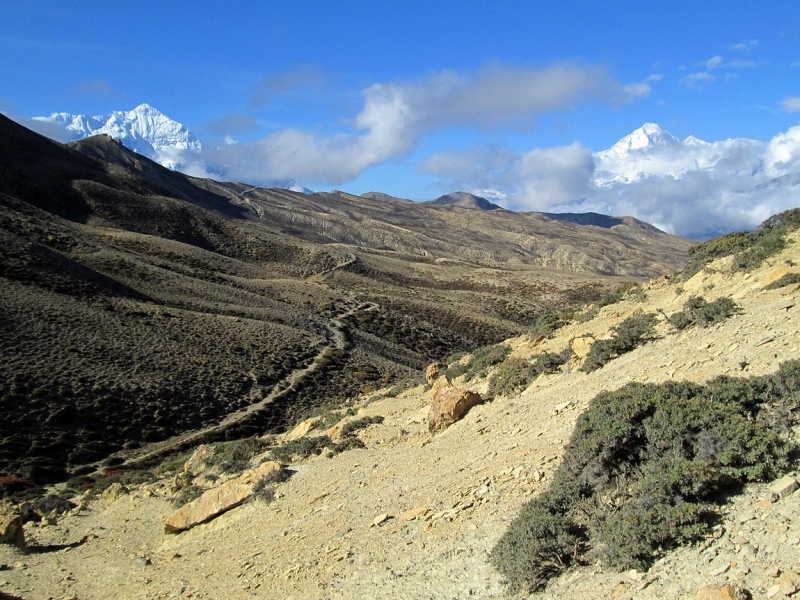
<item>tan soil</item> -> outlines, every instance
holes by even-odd
[[[658,382],[674,379],[701,382],[720,374],[747,376],[773,373],[783,361],[800,356],[800,313],[796,304],[800,292],[760,290],[765,274],[788,259],[800,263],[800,234],[788,250],[749,275],[731,274],[723,262],[714,266],[718,271],[700,273],[680,288],[668,282],[650,282],[646,303],[627,301],[603,308],[593,320],[565,327],[554,339],[534,348],[526,337],[509,340],[518,356],[565,348],[570,338],[587,334],[604,337],[612,326],[637,311],[678,311],[690,294],[701,294],[708,300],[732,294],[744,312],[716,327],[674,334],[664,322],[657,327],[660,338],[588,375],[575,371],[542,377],[517,398],[502,398],[474,408],[459,422],[433,437],[421,415],[431,399],[418,388],[392,398],[364,397],[361,414],[385,416],[385,422],[368,427],[360,436],[367,448],[290,466],[297,474],[278,487],[279,497],[269,505],[254,501],[234,509],[212,521],[175,536],[164,534],[164,518],[173,511],[162,484],[141,488],[107,506],[100,498],[83,510],[44,527],[27,526],[26,535],[32,545],[68,544],[90,534],[88,542],[73,548],[26,555],[9,546],[0,547],[0,590],[25,598],[413,598],[504,597],[507,591],[486,557],[522,504],[547,487],[578,416],[598,391],[618,388],[629,381]],[[780,573],[800,567],[800,524],[791,520],[800,506],[800,491],[774,504],[756,504],[769,486],[752,486],[725,508],[724,528],[702,545],[681,549],[661,560],[649,572],[620,574],[594,566],[570,570],[540,595],[549,598],[694,598],[702,585],[741,581],[755,597],[785,597],[775,591]],[[486,381],[465,386],[483,393]]]

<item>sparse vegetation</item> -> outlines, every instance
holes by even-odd
[[[203,488],[195,485],[189,485],[181,489],[174,498],[172,502],[174,508],[178,508],[198,498],[203,494],[204,490]]]
[[[740,310],[737,304],[729,297],[724,297],[712,302],[708,302],[701,296],[689,298],[684,305],[683,310],[673,314],[668,319],[669,323],[676,329],[681,330],[694,326],[707,327],[724,321],[736,314]]]
[[[560,353],[545,352],[539,355],[532,361],[519,358],[513,358],[503,362],[489,381],[488,397],[503,396],[509,396],[520,392],[527,388],[536,378],[543,374],[555,373],[569,360],[572,355],[571,347]]]
[[[786,247],[786,233],[800,227],[800,208],[795,208],[773,216],[766,220],[753,232],[733,232],[693,246],[689,249],[690,258],[683,272],[684,279],[689,279],[713,260],[726,256],[734,256],[733,265],[735,269],[746,270],[760,266],[764,260],[778,253]]]
[[[462,375],[466,375],[467,381],[480,377],[485,377],[489,368],[502,362],[506,359],[512,349],[504,344],[495,344],[497,345],[484,346],[477,349],[473,352],[469,361],[465,363],[452,365],[445,369],[442,373],[453,379]]]
[[[526,505],[492,551],[491,560],[515,591],[537,589],[571,565],[600,560],[618,569],[645,569],[668,549],[699,539],[717,519],[716,505],[725,499],[721,494],[747,482],[767,480],[786,469],[791,448],[776,432],[774,413],[781,412],[785,428],[800,423],[800,361],[786,361],[775,375],[748,379],[718,377],[704,386],[686,382],[669,382],[660,385],[631,383],[618,390],[598,394],[578,422],[549,489]]]
[[[551,338],[556,331],[571,321],[575,315],[575,308],[558,311],[548,311],[539,316],[529,332],[529,337],[535,339],[541,336],[547,338]]]
[[[607,340],[598,340],[594,342],[581,368],[585,372],[591,372],[600,368],[614,358],[631,351],[640,345],[651,339],[654,334],[654,326],[656,319],[656,315],[652,313],[648,313],[640,315],[628,317],[613,329],[615,336]]]
[[[350,436],[372,424],[378,424],[383,423],[385,417],[378,415],[370,417],[364,417],[348,422],[342,426],[340,434],[343,438]]]
[[[271,472],[259,479],[253,486],[253,497],[257,500],[267,504],[271,503],[275,498],[275,486],[289,479],[292,473],[286,469],[282,468]]]
[[[627,297],[638,302],[644,302],[646,299],[646,295],[638,282],[628,281],[620,284],[613,290],[602,296],[598,302],[598,307],[603,307],[618,303]]]
[[[768,290],[772,290],[781,288],[793,284],[800,283],[800,273],[788,273],[779,279],[766,286],[764,289]]]

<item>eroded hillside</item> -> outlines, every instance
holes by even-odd
[[[64,146],[35,134],[0,116],[0,235],[0,331],[0,475],[22,478],[29,485],[60,480],[110,464],[171,452],[192,443],[280,431],[312,412],[341,406],[350,398],[390,384],[404,387],[429,361],[523,333],[545,309],[594,300],[625,275],[660,274],[684,261],[687,240],[617,224],[609,228],[548,222],[543,229],[521,224],[543,222],[540,217],[449,207],[407,206],[407,212],[387,208],[387,202],[354,198],[337,193],[308,196],[194,179],[163,168],[103,135]]]

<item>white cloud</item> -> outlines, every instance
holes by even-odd
[[[800,62],[794,62],[790,64],[791,69],[792,68],[800,68]]]
[[[706,83],[710,83],[716,80],[716,77],[707,72],[698,72],[682,77],[680,80],[681,83],[689,87],[699,86]]]
[[[632,97],[647,97],[652,90],[651,86],[645,83],[634,83],[623,86],[623,90]]]
[[[789,113],[800,112],[800,97],[786,97],[781,103],[781,109],[785,112]]]
[[[658,74],[652,74],[645,79],[644,81],[645,83],[653,81],[657,81],[655,82],[661,81],[665,78],[663,74],[656,73]]]
[[[754,61],[748,61],[737,59],[735,59],[721,65],[724,67],[735,68],[753,68],[759,65]]]
[[[308,182],[335,184],[354,178],[366,168],[412,151],[421,136],[447,126],[496,127],[525,130],[533,126],[537,115],[555,111],[571,110],[581,103],[593,99],[617,103],[627,102],[644,93],[643,83],[624,88],[604,68],[564,62],[541,70],[493,65],[469,75],[448,71],[437,72],[417,81],[375,84],[365,89],[363,108],[342,132],[325,135],[313,131],[289,128],[275,132],[255,141],[203,151],[202,157],[211,168],[228,178],[255,182],[289,177]],[[277,86],[270,82],[269,90]]]
[[[720,56],[715,56],[705,62],[706,69],[712,70],[720,66],[723,62],[723,58]]]
[[[776,136],[767,143],[746,139],[735,139],[711,143],[669,144],[629,150],[626,156],[616,158],[600,153],[593,155],[579,143],[557,148],[536,149],[520,154],[503,147],[494,146],[432,156],[421,164],[424,170],[442,177],[448,190],[460,189],[489,197],[511,209],[565,212],[597,212],[619,216],[630,215],[651,223],[668,232],[700,239],[729,231],[753,228],[769,216],[800,204],[795,180],[800,181],[800,130],[798,126]]]
[[[758,44],[758,40],[754,39],[730,45],[728,48],[731,50],[746,51],[751,49]]]
[[[462,151],[441,153],[430,156],[420,164],[423,171],[441,177],[444,181],[442,187],[450,190],[457,189],[488,196],[504,205],[518,209],[542,211],[553,205],[582,197],[594,190],[592,179],[595,167],[591,151],[578,142],[567,146],[532,150],[521,154],[501,146],[489,146]]]

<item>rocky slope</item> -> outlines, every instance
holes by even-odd
[[[680,310],[688,296],[733,297],[743,312],[719,325],[677,333],[664,321],[657,326],[658,338],[588,374],[577,371],[575,362],[556,375],[543,375],[517,397],[501,397],[473,409],[446,430],[432,437],[425,421],[431,395],[421,386],[389,398],[379,392],[360,397],[358,413],[339,424],[365,417],[384,417],[359,433],[365,448],[290,463],[291,479],[278,485],[274,502],[251,501],[180,534],[164,534],[164,522],[176,492],[174,476],[134,488],[127,495],[95,499],[64,516],[27,529],[28,542],[42,551],[26,555],[8,545],[0,547],[0,589],[17,597],[102,598],[110,593],[119,598],[191,597],[196,598],[436,598],[505,597],[508,592],[486,557],[524,502],[546,489],[577,419],[598,392],[616,389],[628,382],[705,381],[718,375],[747,376],[774,373],[782,361],[799,356],[798,284],[766,292],[764,283],[775,278],[775,270],[800,272],[800,233],[795,232],[788,248],[751,273],[732,272],[729,259],[721,259],[686,282],[650,281],[644,302],[631,298],[602,308],[590,319],[564,327],[553,339],[535,343],[525,336],[507,340],[513,356],[528,357],[545,350],[560,351],[574,338],[590,334],[601,339],[627,316],[661,309],[668,315]],[[735,598],[742,587],[754,598],[782,598],[797,592],[800,555],[800,527],[794,518],[800,505],[800,492],[773,491],[770,483],[751,485],[720,508],[722,522],[704,542],[670,553],[646,572],[616,573],[599,564],[571,569],[534,598]],[[306,439],[325,433],[307,423],[288,436]],[[487,381],[454,383],[485,393]],[[217,486],[201,473],[193,481],[208,487]]]

